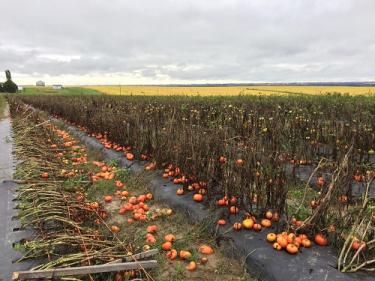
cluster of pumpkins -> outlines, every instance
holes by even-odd
[[[136,221],[141,221],[156,220],[158,216],[167,216],[172,215],[173,211],[169,208],[165,208],[161,209],[151,210],[147,202],[148,201],[153,199],[153,195],[151,193],[143,194],[136,196],[131,196],[127,190],[120,190],[125,185],[120,181],[115,181],[115,185],[120,189],[115,192],[115,196],[121,199],[123,202],[118,212],[119,215],[124,215],[127,213],[131,214],[131,217],[127,219],[127,223],[130,224],[134,223]],[[105,195],[103,198],[105,203],[111,203],[114,197],[110,195]],[[117,226],[111,230],[114,232],[119,232],[120,230]]]
[[[280,218],[278,213],[277,212],[267,211],[264,218],[262,219],[258,222],[255,217],[250,215],[251,214],[247,214],[245,219],[241,222],[235,222],[232,226],[234,230],[239,231],[242,229],[249,230],[260,231],[264,228],[269,228],[272,226],[272,222],[277,222]],[[238,207],[233,205],[229,207],[229,213],[232,214],[236,214],[240,211]],[[227,220],[221,219],[220,218],[217,222],[218,225],[225,225]]]
[[[71,164],[74,166],[82,164],[87,164],[88,162],[87,156],[86,149],[76,144],[78,142],[71,137],[69,133],[63,130],[59,129],[55,126],[49,124],[49,125],[44,126],[53,131],[57,136],[61,138],[63,142],[62,146],[65,148],[71,148],[70,154]],[[52,142],[50,138],[46,140],[50,145],[50,149],[57,150],[56,154],[57,158],[61,159],[63,163],[68,164],[69,160],[65,158],[67,151],[58,150],[58,145]],[[62,169],[60,172],[60,176],[66,178],[70,178],[75,176],[79,171],[75,169],[72,169],[69,171]],[[48,172],[41,172],[40,177],[47,180],[50,176]]]
[[[114,184],[117,188],[114,194],[114,196],[122,201],[122,203],[118,212],[119,215],[123,215],[130,214],[130,216],[127,220],[127,224],[131,224],[137,221],[146,221],[155,220],[161,216],[168,216],[172,215],[173,211],[169,208],[155,209],[151,209],[147,202],[153,199],[152,193],[141,194],[137,196],[131,194],[129,191],[125,190],[125,184],[120,180],[115,180]],[[111,195],[103,195],[103,201],[108,204],[112,202],[114,197]],[[116,233],[120,231],[119,227],[114,224],[111,228],[112,232]],[[102,162],[95,162],[97,167],[106,167],[111,170],[116,168],[106,166],[102,166]]]
[[[115,167],[111,167],[106,165],[104,162],[95,161],[91,162],[96,166],[100,168],[100,171],[91,176],[93,182],[95,182],[99,180],[113,180],[115,176]]]
[[[290,254],[297,254],[301,247],[308,248],[312,248],[312,242],[306,234],[301,234],[297,235],[293,233],[283,232],[278,234],[272,233],[268,233],[266,237],[267,241],[271,243],[273,248],[278,251],[284,250]],[[321,246],[327,246],[328,242],[327,238],[322,234],[317,234],[315,237],[315,243]]]
[[[188,265],[187,263],[186,268],[188,271],[193,271],[197,269],[198,265],[199,264],[203,264],[207,263],[208,259],[206,256],[201,257],[198,263],[193,260],[189,260],[192,258],[192,254],[190,251],[186,250],[180,250],[179,252],[175,249],[173,247],[173,243],[175,240],[175,236],[172,234],[167,234],[164,238],[165,242],[161,245],[162,249],[162,250],[166,251],[166,257],[171,260],[175,260],[178,258],[182,259],[180,260],[188,261]],[[207,245],[201,245],[198,250],[198,252],[204,255],[209,255],[213,254],[214,251],[212,247]]]

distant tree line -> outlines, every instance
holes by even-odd
[[[15,93],[17,92],[18,88],[18,87],[11,79],[11,74],[9,70],[7,70],[5,71],[6,77],[6,81],[4,83],[0,83],[0,92]]]

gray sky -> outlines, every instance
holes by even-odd
[[[1,30],[0,43],[0,70],[11,69],[15,82],[22,84],[34,84],[36,80],[42,79],[49,83],[80,84],[120,84],[230,82],[282,82],[305,81],[362,81],[375,80],[375,0],[173,0],[15,0],[0,0],[2,11],[0,21]]]

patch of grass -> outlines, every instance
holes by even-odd
[[[298,184],[292,186],[292,185],[288,187],[287,204],[288,210],[290,214],[294,214],[297,220],[302,220],[306,219],[310,214],[312,209],[309,209],[311,199],[312,201],[316,195],[316,192],[311,188],[307,188],[305,199],[304,197],[305,189],[305,185]],[[303,199],[305,200],[299,210],[298,209]]]
[[[88,95],[103,95],[100,92],[92,89],[77,87],[66,87],[59,90],[53,89],[51,88],[53,87],[25,87],[23,91],[18,94],[23,95],[67,95],[71,96]]]
[[[119,167],[120,161],[119,159],[113,159],[109,161],[108,160],[107,165],[108,165],[112,167]]]
[[[176,262],[175,271],[176,274],[180,276],[183,276],[185,271],[184,265],[180,262]]]
[[[117,169],[115,175],[116,173],[116,178],[122,181],[126,181],[131,180],[131,176],[130,178],[131,173],[129,169],[119,168],[121,169]]]
[[[4,110],[6,103],[4,96],[4,95],[0,93],[0,118],[2,118],[4,114]]]
[[[108,194],[112,194],[116,191],[116,187],[114,183],[114,181],[104,180],[100,180],[96,182],[87,190],[87,198],[91,200],[95,200],[102,199],[103,195]]]

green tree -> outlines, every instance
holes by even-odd
[[[3,84],[2,91],[5,92],[12,93],[16,93],[18,89],[18,87],[11,79],[11,74],[9,70],[6,70],[5,72],[7,81]]]

